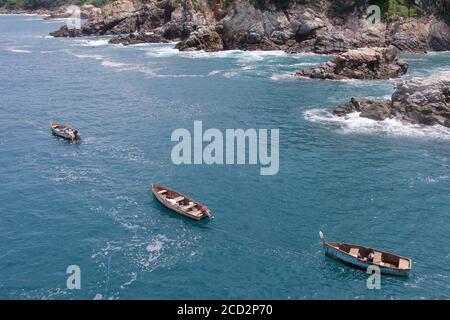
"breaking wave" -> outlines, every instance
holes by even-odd
[[[82,39],[84,40],[79,40],[77,41],[79,45],[80,46],[95,47],[100,46],[104,46],[110,44],[108,43],[109,39]]]
[[[344,117],[339,117],[324,109],[313,109],[304,112],[304,118],[309,121],[326,125],[336,128],[343,133],[381,134],[389,136],[399,136],[425,138],[450,140],[450,129],[440,125],[428,126],[424,126],[406,123],[396,119],[387,119],[383,121],[377,121],[359,116],[361,114],[357,112],[349,114]]]
[[[291,80],[296,79],[296,76],[291,72],[287,73],[284,73],[274,74],[269,78],[272,80],[276,81]]]

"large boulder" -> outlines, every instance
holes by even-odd
[[[334,114],[341,116],[351,113],[356,112],[360,112],[360,116],[368,118],[375,120],[383,120],[391,116],[390,101],[373,101],[369,99],[359,98],[350,98],[352,99],[348,102],[340,105],[334,110]]]
[[[335,59],[322,64],[315,68],[308,70],[303,70],[296,73],[297,76],[304,76],[319,79],[330,79],[334,80],[351,79],[363,79],[368,80],[397,78],[405,74],[408,68],[408,64],[398,58],[397,51],[395,48],[362,48],[360,49],[350,50],[342,54],[338,55]]]
[[[224,49],[223,42],[221,37],[214,28],[203,27],[191,33],[187,39],[178,43],[175,47],[181,51],[201,50],[208,51],[219,51]]]
[[[392,114],[398,118],[406,120],[410,122],[428,125],[439,124],[450,127],[450,76],[442,75],[428,78],[414,78],[411,80],[402,82],[397,85],[391,99],[391,104]]]
[[[374,101],[369,99],[353,98],[348,102],[340,105],[334,110],[334,114],[338,116],[344,116],[350,113],[359,112],[361,117],[370,118],[376,120],[383,120],[387,118],[396,118],[411,123],[425,125],[432,125],[439,124],[450,128],[450,76],[446,75],[440,75],[427,78],[416,78],[396,84],[395,89],[390,100],[380,101]]]
[[[66,25],[64,25],[59,29],[55,31],[50,33],[50,36],[57,37],[80,37],[84,35],[83,31],[82,29],[70,28]]]
[[[395,47],[399,50],[405,52],[426,52],[428,49],[428,43],[429,25],[423,21],[415,20],[406,20],[402,18],[393,18],[393,20],[388,23],[388,32],[386,36],[386,43]]]
[[[429,46],[431,50],[436,51],[450,51],[450,27],[443,21],[438,21],[434,20],[431,24],[430,29],[428,41]]]

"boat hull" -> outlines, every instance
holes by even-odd
[[[178,206],[174,205],[170,202],[164,198],[160,196],[152,184],[152,192],[155,198],[163,205],[169,209],[177,213],[194,220],[199,221],[203,219],[207,218],[207,215],[197,216],[192,215],[180,209]],[[187,198],[189,198],[182,194],[177,192],[177,194],[181,195]],[[165,187],[167,190],[171,190],[169,188]]]
[[[70,127],[64,125],[58,124],[54,122],[50,122],[50,126],[52,133],[56,136],[67,140],[74,141],[81,139],[79,134],[74,135],[76,136],[71,136],[67,134],[66,134],[60,130],[58,130],[58,126],[60,129],[61,127],[70,129],[74,131],[76,131],[76,130]]]
[[[371,266],[376,266],[380,268],[381,274],[397,276],[404,276],[404,277],[409,275],[409,269],[404,269],[406,270],[392,268],[388,267],[384,267],[376,264],[366,262],[354,257],[347,254],[334,247],[324,244],[325,251],[325,255],[329,256],[342,263],[358,269],[366,271]]]
[[[73,141],[80,140],[80,138],[81,137],[77,136],[74,138],[71,137],[66,135],[61,134],[56,131],[52,129],[52,131],[53,135],[54,135],[60,138],[64,138],[62,139]]]

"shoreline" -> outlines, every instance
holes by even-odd
[[[58,11],[55,10],[41,9],[32,10],[20,9],[0,9],[0,15],[19,15],[38,16],[51,16],[53,12],[54,13]]]

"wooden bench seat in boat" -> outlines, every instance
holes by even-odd
[[[160,195],[167,193],[167,190],[161,190],[157,192],[159,193],[157,194],[162,194]]]
[[[179,196],[179,197],[172,199],[171,200],[171,201],[176,203],[181,201],[185,199],[183,196]]]
[[[358,257],[359,252],[359,248],[351,248],[349,254],[355,257]]]
[[[194,203],[191,204],[183,206],[180,207],[184,210],[185,210],[193,208],[193,207],[197,205]]]
[[[409,261],[401,258],[399,260],[399,266],[397,266],[401,269],[409,269],[410,265],[409,266]]]
[[[376,263],[381,263],[382,261],[382,253],[380,252],[376,252],[376,251],[372,254],[374,254],[373,261],[373,263],[378,264]]]

